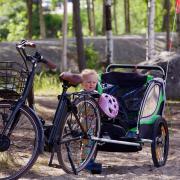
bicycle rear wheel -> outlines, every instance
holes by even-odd
[[[82,130],[73,112],[69,112],[61,125],[60,132],[60,144],[57,149],[57,154],[58,160],[63,170],[68,173],[74,173],[74,169],[77,173],[78,172],[85,168],[88,163],[91,159],[96,149],[97,143],[96,141],[91,140],[91,136],[99,137],[100,135],[100,113],[97,105],[94,99],[90,98],[81,98],[75,101],[75,105],[77,108],[77,115],[80,122],[83,127],[87,133],[88,137],[89,138],[85,138]],[[73,165],[74,167],[71,166]]]
[[[25,106],[21,107],[16,117],[17,121],[12,131],[9,135],[3,135],[2,137],[2,132],[4,127],[8,120],[8,118],[11,112],[10,108],[12,104],[8,101],[1,101],[0,104],[0,179],[9,179],[7,180],[14,179],[12,180],[17,179],[30,169],[36,160],[39,154],[40,138],[39,128],[40,124],[36,121],[35,117],[31,111]]]

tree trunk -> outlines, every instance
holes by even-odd
[[[92,13],[93,27],[93,35],[96,36],[96,29],[95,18],[95,14],[94,1],[96,0],[92,0]]]
[[[113,3],[114,10],[113,8],[114,21],[114,25],[116,36],[118,34],[117,21],[117,14],[116,10],[117,0],[114,0],[114,5]]]
[[[67,0],[64,0],[64,10],[63,25],[63,45],[62,60],[62,67],[60,67],[61,71],[64,72],[62,71],[67,71],[67,23],[68,19],[67,12]]]
[[[39,17],[40,31],[40,38],[45,39],[46,37],[46,32],[44,19],[43,15],[42,0],[39,0]]]
[[[105,35],[106,23],[106,18],[105,15],[106,17],[105,12],[105,8],[106,0],[103,0],[103,7],[102,20],[102,35]]]
[[[90,35],[92,35],[93,29],[93,24],[92,16],[92,12],[91,8],[92,10],[91,5],[91,1],[90,0],[86,0],[87,5],[87,9],[88,21],[89,31]]]
[[[177,43],[178,49],[179,51],[180,43],[180,15],[178,12],[177,17],[177,22],[176,23],[178,24],[176,24],[177,38]]]
[[[106,36],[107,40],[106,47],[107,63],[108,64],[114,63],[113,62],[113,44],[112,33],[111,16],[111,0],[106,0],[105,7],[105,12],[106,28]]]
[[[75,32],[76,38],[77,49],[78,63],[79,71],[82,71],[86,66],[84,51],[84,45],[83,41],[82,26],[80,16],[80,4],[79,0],[73,0],[73,9],[74,19],[75,25],[74,23],[75,28]]]
[[[28,28],[28,39],[32,39],[32,0],[26,0],[27,8],[28,23],[27,30]]]
[[[33,4],[32,0],[26,0],[27,9],[28,25],[27,27],[28,31],[28,39],[30,39],[31,41],[32,37],[32,4]],[[33,85],[30,90],[27,98],[28,104],[30,108],[34,109],[34,103],[35,105],[34,98],[34,90]]]
[[[170,37],[170,0],[167,0],[167,11],[166,26],[166,50],[169,51],[171,47],[169,46],[171,46]]]
[[[155,10],[155,0],[149,0],[148,5],[148,26],[147,41],[148,42],[147,45],[147,51],[146,60],[150,60],[153,59],[153,58],[155,54],[155,42],[154,27]]]
[[[171,44],[170,39],[170,0],[164,0],[164,7],[165,13],[163,17],[162,31],[166,31],[166,50],[169,51],[170,49]]]
[[[166,27],[167,23],[166,24],[167,18],[167,12],[168,6],[167,8],[168,5],[168,1],[170,0],[164,0],[163,8],[163,12],[164,10],[165,12],[163,15],[163,19],[161,31],[163,32],[166,31]]]
[[[130,8],[129,4],[129,0],[124,0],[124,9],[125,17],[124,15],[125,19],[125,31],[126,33],[130,33],[131,29],[130,31],[130,17],[129,10]]]

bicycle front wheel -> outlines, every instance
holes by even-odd
[[[12,132],[8,133],[8,135],[2,135],[2,132],[4,127],[8,120],[8,118],[11,112],[10,108],[12,104],[10,102],[6,101],[2,101],[1,103],[0,101],[0,179],[7,179],[9,180],[14,179],[12,180],[17,179],[23,175],[23,174],[29,170],[36,160],[38,156],[39,152],[39,138],[40,140],[38,129],[39,124],[35,121],[35,118],[32,112],[25,106],[21,107],[16,118],[16,122],[14,126],[13,127]]]
[[[78,172],[85,168],[88,163],[91,159],[96,149],[97,143],[96,141],[91,140],[91,136],[99,137],[100,135],[100,114],[99,109],[94,99],[90,98],[81,98],[75,101],[75,105],[77,108],[77,118],[73,112],[69,112],[63,122],[60,129],[60,144],[57,149],[57,156],[60,164],[63,170],[68,173],[75,173],[74,171]],[[84,134],[81,127],[80,128],[80,125],[81,124],[88,136],[88,138],[84,136]],[[78,119],[80,123],[78,123]]]

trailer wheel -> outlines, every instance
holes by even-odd
[[[155,167],[159,167],[164,166],[167,160],[169,147],[169,133],[167,123],[162,117],[158,119],[157,119],[155,123],[154,122],[152,137],[151,151],[152,155],[152,159]]]

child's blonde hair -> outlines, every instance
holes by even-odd
[[[98,80],[98,75],[96,71],[92,69],[85,69],[81,72],[82,80],[86,79],[89,75],[94,75]]]

